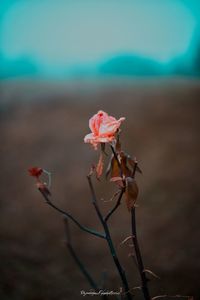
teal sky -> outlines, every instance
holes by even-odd
[[[10,61],[25,57],[29,57],[39,68],[43,73],[60,72],[64,69],[79,65],[94,65],[115,55],[126,53],[133,53],[166,64],[175,58],[185,56],[186,61],[191,59],[194,41],[199,38],[199,14],[200,8],[199,1],[163,0],[82,0],[5,0],[0,2],[0,53],[4,61]]]

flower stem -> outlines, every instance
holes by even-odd
[[[72,257],[78,266],[80,270],[89,283],[92,288],[96,291],[97,291],[100,289],[97,284],[92,277],[88,271],[85,266],[76,253],[72,245],[71,240],[71,236],[68,221],[67,217],[64,217],[65,230],[66,234],[66,243],[69,251]],[[105,300],[109,298],[105,295],[100,296]]]
[[[151,299],[148,288],[148,280],[146,276],[146,275],[142,258],[141,254],[137,237],[136,223],[135,208],[132,208],[131,211],[131,216],[132,234],[132,239],[134,247],[139,271],[141,279],[142,285],[142,289],[144,297],[145,300],[151,300]]]
[[[105,234],[98,232],[92,229],[88,228],[84,226],[80,223],[71,215],[62,209],[61,209],[52,203],[48,196],[43,190],[39,188],[39,190],[44,198],[45,198],[47,204],[66,217],[70,219],[81,229],[86,232],[96,236],[100,238],[106,239],[106,238]]]
[[[85,267],[77,255],[71,243],[71,237],[69,228],[68,219],[65,217],[64,219],[66,235],[66,243],[70,253],[73,258],[80,269],[81,271],[84,275],[90,284],[92,288],[96,290],[98,289],[97,285],[89,273],[86,269]]]
[[[118,167],[120,171],[120,176],[122,179],[122,180],[124,184],[123,177],[123,173],[120,161],[119,162],[118,156],[113,146],[111,145],[110,144],[111,148],[111,149],[116,160],[118,165]]]
[[[121,200],[123,195],[125,191],[125,188],[122,188],[121,190],[117,201],[113,208],[112,208],[104,218],[104,221],[107,222],[108,220],[118,207],[121,203]]]
[[[103,227],[105,232],[106,240],[108,244],[111,254],[115,264],[120,277],[124,288],[125,294],[127,299],[130,300],[132,299],[132,294],[131,296],[130,290],[126,276],[125,272],[120,263],[112,240],[108,226],[101,213],[97,203],[97,200],[93,185],[92,182],[90,174],[89,176],[87,176],[88,181],[92,197],[92,204],[93,204],[101,223]]]
[[[120,177],[122,178],[123,188],[122,186],[121,191],[120,193],[117,201],[113,208],[112,208],[104,218],[104,220],[106,223],[111,216],[116,210],[119,206],[121,204],[121,200],[124,193],[125,193],[126,187],[125,181],[123,177],[123,173],[120,161],[119,162],[118,156],[113,146],[111,145],[110,144],[111,148],[111,149],[116,160],[118,165],[118,167],[120,171]]]

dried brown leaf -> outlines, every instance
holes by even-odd
[[[128,167],[127,164],[127,156],[122,150],[120,153],[120,158],[122,171],[125,176],[126,177],[130,177],[132,172],[131,171]]]
[[[113,155],[111,163],[111,179],[115,177],[120,177],[120,169],[118,165],[118,163],[115,157]]]
[[[126,189],[125,193],[126,197],[126,204],[129,211],[134,207],[137,199],[139,190],[136,182],[133,178],[127,177],[126,180]]]

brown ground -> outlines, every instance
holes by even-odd
[[[102,109],[117,117],[126,116],[126,121],[123,125],[122,137],[124,149],[130,153],[136,155],[144,174],[138,176],[140,194],[137,211],[138,233],[146,268],[151,270],[162,278],[158,280],[152,279],[150,286],[152,296],[160,294],[173,294],[193,295],[200,300],[200,258],[199,225],[200,208],[199,161],[200,145],[199,138],[200,86],[199,82],[175,81],[161,81],[154,82],[142,82],[119,85],[115,84],[83,85],[75,84],[64,87],[64,83],[53,86],[39,84],[2,82],[0,87],[1,107],[1,159],[0,176],[1,182],[0,223],[0,300],[50,300],[81,299],[80,290],[89,290],[89,286],[68,253],[64,241],[64,233],[62,217],[45,204],[41,196],[35,188],[33,179],[26,174],[29,166],[37,165],[51,171],[53,175],[52,194],[55,202],[78,218],[84,224],[102,230],[90,201],[90,195],[85,176],[91,164],[97,160],[97,153],[83,143],[84,134],[89,133],[88,120],[97,110]],[[120,285],[116,272],[105,242],[83,232],[72,225],[74,247],[97,281],[100,282],[103,270],[107,272],[106,287],[110,290],[118,290]],[[120,242],[130,233],[130,216],[123,202],[110,222],[111,231],[121,262],[126,269],[131,288],[139,285],[136,267],[128,255],[131,249],[126,246],[119,246]],[[104,181],[95,183],[99,198],[109,199],[115,188]],[[103,213],[107,211],[114,203],[100,201]],[[140,292],[135,291],[136,299],[140,299]]]

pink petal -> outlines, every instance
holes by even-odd
[[[91,134],[87,134],[84,138],[84,142],[86,143],[90,143],[93,139],[94,141],[94,134],[93,133],[89,133]]]

